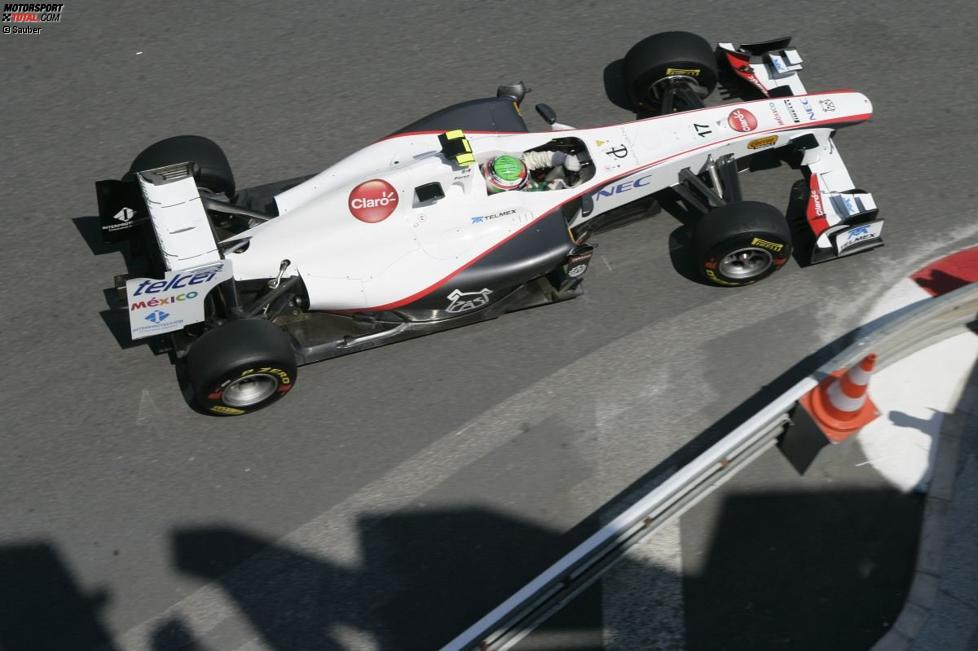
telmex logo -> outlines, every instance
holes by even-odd
[[[168,280],[157,281],[151,280],[144,280],[133,293],[133,297],[145,294],[154,294],[166,292],[175,289],[179,289],[191,285],[197,285],[209,282],[223,267],[223,265],[192,273],[178,274]]]
[[[357,185],[350,193],[348,204],[351,214],[359,220],[368,223],[376,223],[382,221],[391,215],[396,208],[399,201],[397,193],[394,187],[386,181],[379,179],[373,179]]]

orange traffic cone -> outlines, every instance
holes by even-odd
[[[841,443],[878,416],[879,412],[867,394],[868,384],[876,362],[876,354],[870,354],[857,364],[848,370],[842,369],[833,373],[822,381],[817,387],[801,398],[800,403],[813,419],[828,439],[833,443]]]

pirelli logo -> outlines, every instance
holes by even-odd
[[[759,247],[778,253],[784,248],[784,244],[771,242],[762,238],[754,237],[751,242],[751,245]]]
[[[676,75],[682,76],[697,77],[700,75],[701,69],[671,68],[667,68],[666,73],[667,76]]]
[[[56,23],[61,21],[64,3],[4,3],[1,23]]]

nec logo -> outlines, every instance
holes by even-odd
[[[599,200],[603,197],[608,197],[648,185],[652,175],[651,174],[631,180],[600,190],[596,196]]]

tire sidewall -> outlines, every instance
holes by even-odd
[[[195,407],[204,413],[222,416],[236,416],[257,411],[280,399],[294,387],[297,376],[297,366],[292,343],[287,334],[276,325],[264,319],[230,320],[207,331],[192,344],[185,360],[187,374]],[[229,384],[235,380],[258,373],[274,376],[279,381],[275,391],[266,398],[252,405],[244,406],[229,404],[224,401],[224,393]]]
[[[296,367],[268,360],[264,362],[240,364],[222,373],[217,373],[210,377],[200,379],[195,394],[195,399],[199,407],[209,414],[221,416],[235,416],[253,412],[268,406],[285,396],[296,383]],[[254,374],[263,374],[272,376],[278,379],[276,390],[267,398],[253,405],[245,406],[226,404],[223,400],[224,390],[234,381]]]
[[[718,286],[731,287],[753,284],[767,277],[782,267],[791,258],[791,243],[781,235],[773,232],[757,231],[733,235],[713,245],[708,252],[699,262],[700,271],[707,281]],[[771,255],[772,263],[763,273],[749,278],[735,278],[724,275],[720,268],[720,261],[728,254],[743,248],[761,248]]]
[[[715,89],[718,79],[718,67],[713,49],[707,41],[698,35],[687,32],[664,32],[650,36],[635,44],[624,57],[624,73],[626,89],[635,108],[648,108],[658,103],[651,91],[652,84],[668,77],[687,76],[710,93]]]

